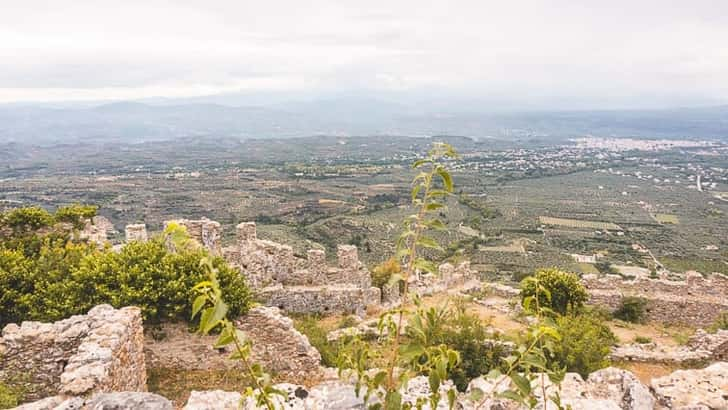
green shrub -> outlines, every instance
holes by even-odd
[[[400,263],[394,258],[390,258],[375,267],[372,271],[372,285],[377,287],[382,288],[390,281],[392,275],[400,273],[402,270]]]
[[[580,281],[576,274],[566,272],[554,268],[538,270],[535,275],[524,279],[521,283],[521,295],[522,301],[531,296],[535,296],[538,292],[538,300],[541,307],[547,307],[562,315],[566,314],[569,310],[576,311],[582,308],[588,297],[586,290]],[[537,290],[537,285],[539,285],[547,290],[550,296],[544,292]]]
[[[561,367],[566,367],[567,372],[576,372],[585,378],[593,371],[609,366],[608,356],[611,350],[611,346],[617,343],[617,339],[610,329],[598,317],[583,315],[569,315],[559,317],[556,321],[558,331],[561,336],[561,341],[554,344],[552,353],[556,362]]]
[[[146,242],[135,242],[128,244],[118,253],[109,249],[99,250],[93,245],[49,236],[40,238],[34,235],[23,241],[17,242],[18,249],[3,248],[7,243],[0,244],[0,289],[4,290],[0,296],[0,324],[30,320],[52,321],[85,312],[97,304],[108,303],[115,307],[134,305],[140,307],[145,321],[156,323],[166,319],[189,319],[193,294],[191,288],[206,276],[199,262],[208,255],[203,249],[183,249],[177,252],[168,252],[163,238],[158,237]],[[219,271],[218,276],[232,315],[244,314],[251,301],[251,294],[242,274],[231,268],[220,258],[213,258],[213,264]]]
[[[11,210],[0,214],[0,224],[9,227],[15,232],[36,230],[45,227],[51,226],[55,221],[53,216],[45,210],[39,207],[25,207]]]
[[[448,371],[448,378],[452,380],[460,391],[465,391],[470,380],[479,376],[486,374],[496,367],[504,371],[504,358],[510,353],[504,344],[498,342],[498,338],[490,333],[486,324],[478,316],[468,313],[464,303],[458,300],[453,308],[422,308],[420,317],[425,318],[417,323],[417,332],[411,325],[406,328],[408,339],[414,339],[425,348],[444,345],[448,348],[458,352],[461,360]]]
[[[641,323],[645,321],[647,300],[643,298],[634,296],[627,296],[622,298],[619,307],[614,311],[613,316],[618,319],[633,323]]]
[[[327,337],[328,332],[319,323],[319,317],[315,315],[301,315],[294,318],[294,327],[300,332],[306,336],[313,347],[317,349],[321,355],[322,361],[322,365],[329,367],[336,367],[340,348],[341,346],[339,342],[328,342]]]
[[[0,381],[0,409],[10,409],[18,406],[20,399],[19,395],[15,391],[4,384]]]
[[[487,326],[478,316],[467,313],[463,306],[458,306],[449,319],[440,334],[434,339],[456,351],[460,354],[460,362],[450,370],[448,376],[460,391],[465,391],[470,380],[486,374],[497,367],[504,371],[504,358],[510,353],[488,330]]]
[[[723,311],[718,317],[715,322],[710,328],[710,332],[715,332],[719,330],[728,330],[728,311]]]
[[[58,208],[55,213],[55,219],[59,222],[65,222],[73,224],[78,229],[82,229],[84,226],[84,222],[86,219],[90,219],[97,215],[98,206],[88,205],[74,204],[69,206]]]
[[[634,340],[636,344],[645,344],[652,343],[652,339],[648,337],[640,336],[636,336]]]

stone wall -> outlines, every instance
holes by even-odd
[[[351,245],[339,245],[337,249],[337,263],[333,267],[327,264],[325,251],[317,249],[308,250],[306,258],[295,257],[292,247],[271,241],[258,239],[255,222],[243,222],[237,226],[237,245],[222,249],[222,254],[229,263],[239,268],[247,277],[251,286],[257,291],[257,297],[267,305],[278,307],[288,312],[305,313],[342,313],[363,312],[368,305],[379,304],[381,298],[379,289],[372,286],[370,273],[359,260],[357,248]]]
[[[24,400],[28,401],[58,394],[81,395],[97,392],[120,391],[146,391],[146,373],[143,350],[143,330],[140,310],[134,306],[116,310],[108,305],[99,305],[89,311],[87,315],[79,315],[53,323],[24,322],[19,326],[15,324],[5,325],[0,340],[0,381],[8,385],[17,387],[24,392]]]
[[[409,290],[420,295],[430,295],[447,291],[451,289],[462,287],[469,281],[474,281],[478,283],[474,285],[480,288],[480,283],[476,280],[477,276],[477,271],[470,269],[470,262],[465,261],[456,266],[449,263],[439,265],[438,270],[438,274],[425,273],[421,273],[411,276],[409,282]]]
[[[144,242],[148,241],[148,236],[147,232],[146,225],[142,223],[143,224],[132,224],[126,225],[125,230],[125,239],[127,243],[135,241]]]
[[[728,361],[728,330],[719,330],[715,333],[708,333],[699,328],[694,335],[690,337],[688,341],[684,346],[670,347],[660,347],[654,343],[632,344],[615,347],[611,354],[612,360],[675,364],[691,366],[697,366],[714,361]]]
[[[381,297],[380,289],[376,287],[364,288],[341,286],[287,286],[278,285],[260,289],[256,295],[265,305],[278,307],[286,312],[295,313],[342,314],[353,314],[363,315],[366,307],[374,304],[378,304]]]
[[[672,281],[661,279],[640,278],[627,281],[616,275],[607,275],[601,278],[594,275],[585,275],[582,280],[590,295],[590,303],[605,306],[613,310],[617,309],[623,297],[628,296],[637,296],[645,298],[648,302],[646,310],[648,320],[664,323],[708,327],[716,321],[721,312],[728,311],[728,277],[716,274],[706,278],[695,272],[687,272],[685,281]]]
[[[215,255],[219,255],[221,252],[221,226],[219,222],[213,221],[204,217],[198,220],[181,219],[165,221],[163,226],[166,228],[168,224],[173,222],[185,227],[189,236]]]
[[[247,334],[253,344],[252,356],[254,362],[260,363],[266,371],[273,373],[280,379],[296,380],[315,379],[322,371],[320,365],[321,357],[318,351],[309,343],[308,339],[294,328],[292,320],[282,315],[276,307],[257,307],[252,309],[244,316],[235,321],[235,326]]]

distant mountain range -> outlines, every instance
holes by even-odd
[[[333,98],[306,101],[249,106],[234,106],[203,102],[166,100],[162,102],[118,102],[89,107],[51,108],[40,105],[0,105],[0,142],[43,144],[89,141],[112,141],[135,142],[186,137],[283,138],[316,135],[396,135],[419,136],[444,134],[469,136],[476,138],[550,138],[559,139],[585,135],[675,138],[712,138],[728,140],[728,106],[655,110],[493,112],[472,105],[420,108],[416,105],[366,98]]]

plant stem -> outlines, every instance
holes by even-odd
[[[408,293],[408,281],[413,272],[416,258],[417,245],[418,237],[422,234],[423,226],[421,222],[424,218],[427,210],[427,201],[429,194],[431,181],[435,171],[434,165],[425,181],[425,189],[421,206],[418,212],[415,222],[415,233],[412,238],[409,255],[408,264],[403,277],[404,285],[403,289],[400,313],[397,324],[395,337],[392,350],[392,356],[388,372],[388,381],[387,386],[389,391],[393,391],[395,387],[394,378],[394,368],[397,362],[399,346],[403,323],[404,307],[407,301]]]

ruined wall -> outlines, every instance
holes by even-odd
[[[108,305],[99,305],[89,311],[87,315],[79,315],[53,323],[24,322],[20,325],[8,324],[3,330],[0,340],[0,380],[7,385],[21,387],[26,402],[57,394],[82,395],[96,392],[119,391],[146,391],[146,373],[143,350],[143,330],[140,310],[134,306],[116,310]]]
[[[125,239],[127,243],[135,241],[144,242],[148,241],[148,236],[146,226],[145,224],[130,224],[125,226]]]
[[[197,220],[181,219],[166,221],[164,223],[164,227],[166,228],[168,224],[173,222],[185,227],[190,237],[199,243],[213,254],[218,256],[221,252],[221,246],[220,242],[221,238],[221,226],[219,222],[213,221],[203,217],[202,219]]]
[[[371,275],[359,260],[357,248],[351,245],[340,245],[337,249],[337,265],[331,266],[327,265],[325,251],[316,249],[308,250],[306,258],[297,257],[290,246],[257,238],[255,222],[244,222],[237,226],[238,245],[223,249],[223,255],[229,263],[240,268],[256,291],[259,299],[269,306],[275,306],[289,312],[306,313],[343,313],[362,312],[369,304],[380,304],[380,290],[371,285]]]
[[[470,281],[476,280],[477,272],[470,268],[470,262],[465,261],[456,266],[449,263],[441,264],[438,268],[438,274],[424,273],[410,277],[409,286],[410,291],[422,295],[431,295],[436,293],[445,292],[451,289],[461,287]]]
[[[608,275],[600,278],[595,275],[585,275],[582,280],[590,295],[590,303],[605,306],[613,310],[618,308],[623,297],[628,296],[637,296],[645,298],[648,302],[646,310],[648,320],[664,323],[689,325],[707,327],[716,321],[721,312],[728,311],[728,278],[721,275],[714,275],[708,278],[703,278],[700,274],[693,272],[687,272],[685,281],[671,281],[660,279],[639,278],[634,280],[626,281],[615,275]]]
[[[708,333],[699,328],[695,334],[691,336],[685,345],[674,347],[659,346],[655,343],[633,344],[614,347],[610,357],[615,360],[675,364],[693,366],[697,366],[715,361],[728,361],[728,330],[719,330],[715,333]]]
[[[303,286],[286,287],[278,285],[260,289],[257,295],[264,304],[277,307],[287,312],[298,313],[343,314],[363,314],[367,306],[379,303],[381,296],[379,288],[373,287],[365,289],[356,287],[332,286],[307,287]]]
[[[256,307],[235,321],[235,326],[245,332],[253,344],[252,356],[254,362],[260,363],[266,370],[275,374],[280,378],[287,379],[291,381],[314,378],[323,371],[320,366],[321,357],[319,353],[309,342],[307,338],[296,330],[291,319],[282,315],[276,307]]]

